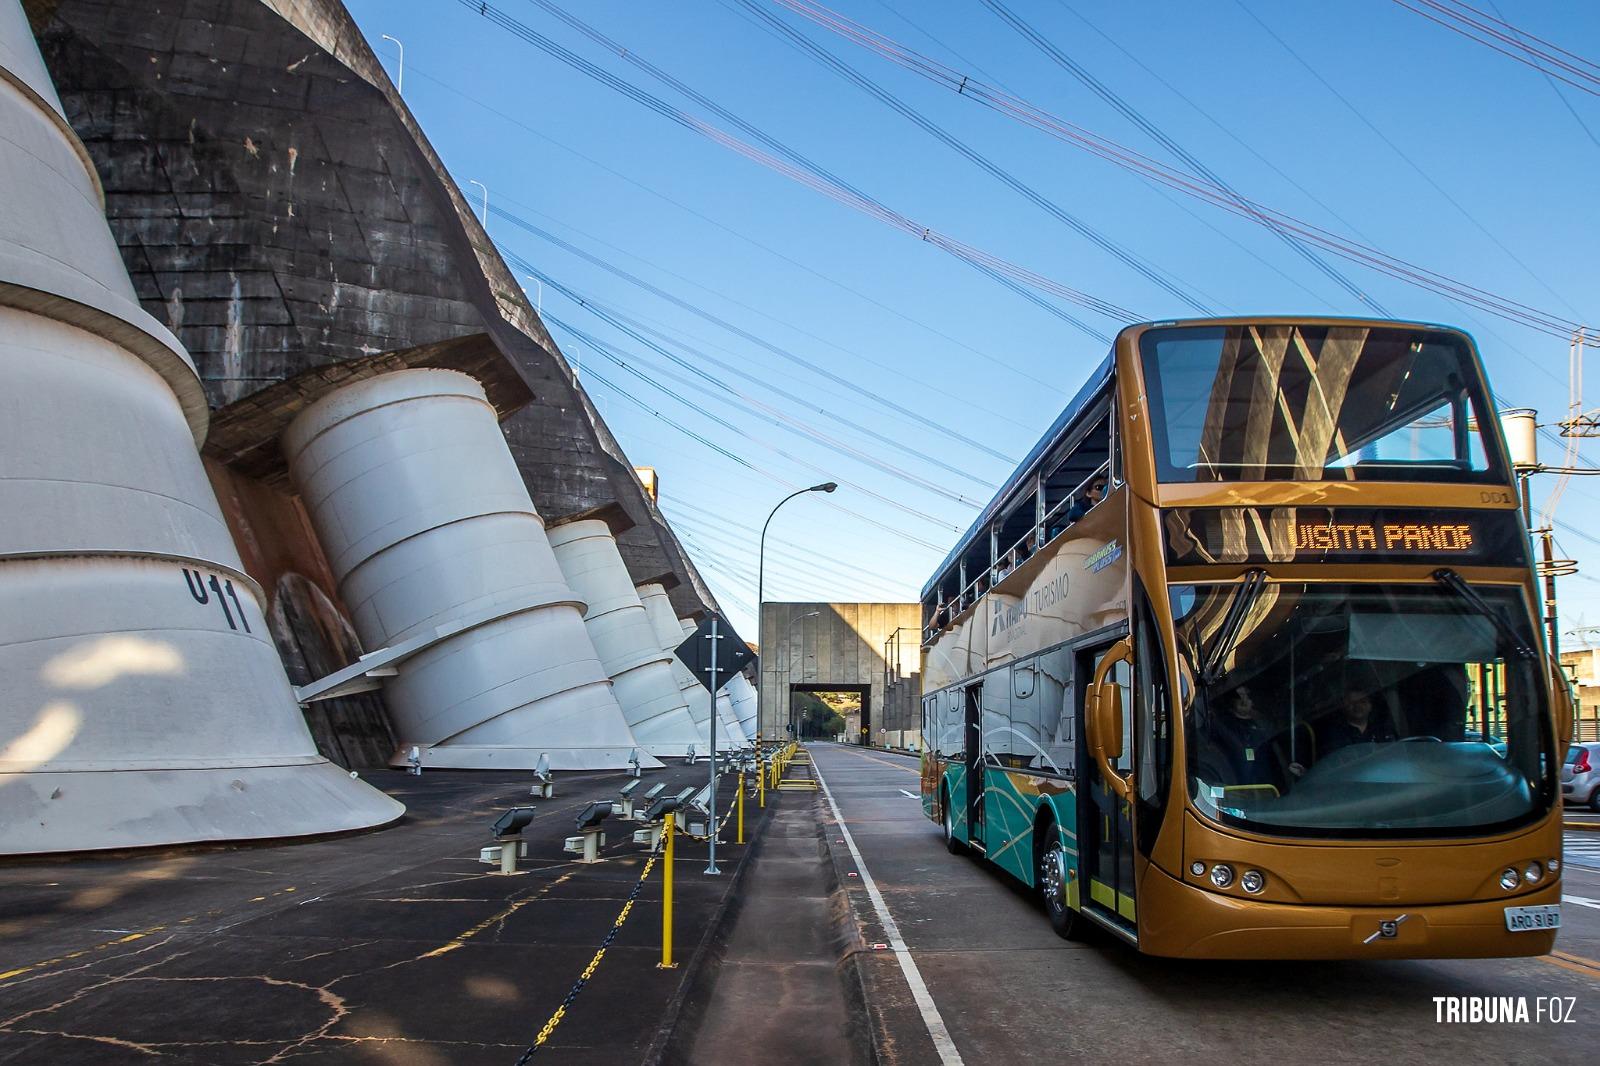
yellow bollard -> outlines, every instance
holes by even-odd
[[[662,960],[658,967],[664,969],[677,968],[672,959],[673,918],[673,870],[675,813],[670,813],[666,817],[665,828],[663,889]]]
[[[760,809],[765,809],[766,773],[766,764],[759,761],[757,766],[758,782],[758,804]]]
[[[745,775],[741,772],[738,778],[737,812],[736,817],[737,829],[736,844],[744,845],[744,797]]]

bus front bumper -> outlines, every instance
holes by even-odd
[[[1176,880],[1152,865],[1139,885],[1139,944],[1141,951],[1159,956],[1219,959],[1363,959],[1511,957],[1546,955],[1554,945],[1556,930],[1510,932],[1506,927],[1505,910],[1511,906],[1560,905],[1560,878],[1532,892],[1504,899],[1418,906],[1344,907],[1277,903],[1224,896]],[[1392,936],[1384,936],[1385,922],[1392,922]]]

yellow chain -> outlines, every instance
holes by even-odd
[[[534,1047],[542,1046],[548,1039],[565,1016],[567,1006],[563,1004],[554,1013],[540,1031],[533,1044]],[[585,983],[591,978],[606,954],[607,948],[602,946],[592,958],[579,977],[578,983]],[[619,930],[628,918],[635,901],[629,898],[613,923],[612,930]],[[659,852],[653,854],[644,867],[639,878],[640,883],[647,880],[660,856]]]
[[[543,1046],[565,1016],[567,1006],[563,1004],[554,1013],[540,1031],[532,1045],[535,1047]],[[585,983],[591,978],[605,956],[608,947],[601,947],[595,954],[580,975],[578,983]],[[620,929],[627,919],[634,904],[635,899],[628,899],[612,926],[613,931]],[[641,873],[639,881],[643,882],[648,878],[660,856],[659,852],[652,854]],[[724,828],[735,811],[731,804],[716,827],[718,834]]]

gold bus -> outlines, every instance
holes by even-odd
[[[1109,355],[923,589],[924,808],[954,852],[970,851],[1036,890],[1056,932],[1073,938],[1097,927],[1152,955],[1221,958],[1369,958],[1539,955],[1551,950],[1560,918],[1561,817],[1557,770],[1571,730],[1570,694],[1549,669],[1517,486],[1473,342],[1454,328],[1388,321],[1266,318],[1157,322],[1124,328]]]

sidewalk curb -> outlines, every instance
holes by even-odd
[[[700,1007],[706,1002],[705,993],[716,976],[726,938],[743,900],[740,890],[746,872],[759,857],[777,804],[769,803],[756,819],[745,851],[729,879],[726,892],[713,911],[693,952],[683,964],[684,974],[641,1061],[641,1066],[668,1066],[685,1060],[678,1042],[685,1037],[692,1038]],[[690,1000],[696,1001],[692,1010]]]
[[[895,1066],[900,1063],[923,1063],[935,1054],[930,1040],[925,1046],[907,1047],[905,1036],[924,1032],[912,1003],[901,1002],[901,995],[910,995],[894,953],[873,949],[866,938],[866,923],[874,921],[870,915],[858,914],[848,875],[856,866],[848,850],[831,834],[832,812],[819,788],[816,794],[821,841],[826,860],[825,876],[837,901],[835,909],[835,936],[841,951],[839,967],[854,1043],[863,1049],[863,1061],[870,1066]],[[899,1011],[909,1011],[909,1021],[897,1029],[903,1035],[898,1039],[891,1035],[890,1014]],[[927,1039],[911,1036],[915,1042]]]
[[[1570,830],[1600,833],[1600,822],[1567,822],[1565,820],[1562,824],[1563,830]]]
[[[838,956],[838,976],[847,1011],[847,1028],[852,1046],[862,1050],[858,1061],[868,1066],[885,1066],[890,1060],[885,1057],[882,1036],[874,1025],[866,977],[859,963],[863,955],[869,955],[852,900],[840,874],[841,868],[839,855],[829,834],[832,815],[819,788],[813,799],[817,819],[819,858],[823,865],[823,879],[831,900],[832,936]]]

